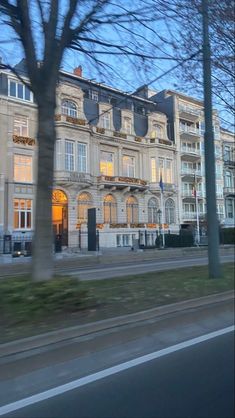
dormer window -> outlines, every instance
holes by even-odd
[[[151,138],[161,138],[159,139],[163,138],[163,128],[162,126],[155,122],[154,121],[152,125]]]
[[[72,101],[68,100],[64,100],[62,103],[62,108],[61,108],[63,116],[64,115],[66,115],[72,117],[77,118],[78,111],[77,113],[77,108],[76,104]]]
[[[124,117],[123,122],[123,131],[128,134],[132,134],[132,123],[131,118],[127,117]]]
[[[105,129],[110,129],[111,123],[110,117],[110,113],[106,111],[104,111],[104,113],[100,115],[100,126]]]

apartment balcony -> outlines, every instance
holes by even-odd
[[[228,167],[234,168],[235,166],[235,160],[233,159],[225,159],[224,161],[224,165]]]
[[[190,148],[181,148],[181,159],[184,160],[191,161],[195,161],[201,158],[201,151],[199,150],[193,150]]]
[[[190,127],[183,125],[180,124],[180,135],[181,139],[188,140],[198,141],[200,139],[201,135],[199,129],[192,127]]]
[[[99,186],[100,189],[104,188],[108,188],[112,191],[117,190],[123,190],[127,192],[130,191],[144,191],[148,189],[149,187],[147,181],[141,179],[129,177],[119,176],[110,176],[102,175],[97,178]]]
[[[54,174],[54,180],[57,184],[64,185],[68,186],[73,184],[74,183],[78,184],[83,187],[88,187],[94,183],[94,178],[88,173],[81,173],[70,171],[55,171]]]
[[[176,187],[175,184],[169,183],[164,183],[163,185],[164,191],[169,192],[174,192],[176,191]],[[160,192],[160,189],[159,182],[155,182],[157,183],[150,183],[150,191],[156,192]]]
[[[197,217],[197,213],[195,212],[184,212],[183,211],[182,216],[183,221],[196,221]],[[201,213],[203,212],[199,213],[199,219],[202,219],[205,215],[205,213]]]
[[[233,187],[224,187],[224,195],[229,196],[234,196],[235,194],[235,188]]]
[[[201,170],[195,170],[191,169],[181,168],[181,176],[186,178],[186,177],[190,179],[194,178],[195,176],[198,177],[202,177],[202,173]]]
[[[203,112],[199,109],[195,107],[187,105],[179,104],[179,105],[178,109],[180,118],[188,120],[192,122],[196,122],[200,117],[202,113]]]
[[[55,119],[56,125],[62,123],[71,126],[84,126],[88,124],[84,118],[84,115],[81,114],[80,117],[74,117],[67,115],[60,114],[56,114],[55,117]]]
[[[183,190],[181,193],[182,198],[185,199],[193,199],[195,202],[195,197],[193,191],[191,190]],[[201,191],[197,191],[197,195],[198,199],[203,199],[205,197],[203,193]]]

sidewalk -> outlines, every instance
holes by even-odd
[[[201,308],[207,306],[213,305],[228,301],[234,301],[234,291],[228,291],[222,293],[185,301],[162,306],[155,308],[135,313],[90,323],[83,325],[61,329],[32,337],[22,339],[0,345],[0,357],[1,361],[15,355],[24,353],[26,356],[30,356],[32,350],[43,349],[47,350],[51,345],[61,343],[67,341],[71,341],[76,338],[86,336],[91,336],[103,331],[112,332],[112,329],[120,328],[127,325],[140,323],[149,320],[156,321],[160,318],[182,311],[183,312]]]

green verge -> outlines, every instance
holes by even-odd
[[[32,283],[29,278],[9,278],[0,280],[0,312],[1,342],[12,340],[23,337],[64,327],[72,326],[116,316],[152,308],[163,305],[226,291],[234,289],[234,266],[231,262],[223,265],[223,277],[219,279],[208,279],[208,268],[204,266],[198,267],[184,268],[161,272],[156,272],[102,280],[81,282],[76,278],[58,277],[48,282]]]

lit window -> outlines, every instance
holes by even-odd
[[[71,141],[66,140],[65,143],[65,170],[68,171],[74,171],[74,143]]]
[[[156,160],[153,156],[151,159],[151,180],[152,182],[156,182],[157,180],[156,165]]]
[[[133,157],[127,156],[123,156],[123,175],[127,177],[135,177],[135,158]]]
[[[87,172],[87,145],[82,143],[78,143],[77,145],[77,149],[78,167],[78,172],[85,173]]]
[[[92,198],[90,194],[86,192],[82,192],[78,197],[78,223],[83,223],[87,222],[88,216],[88,209],[92,208],[93,203],[92,202]]]
[[[75,103],[69,100],[64,100],[62,103],[62,108],[61,108],[63,116],[64,115],[66,115],[72,117],[77,118],[77,107]]]
[[[113,153],[112,153],[101,151],[100,156],[100,173],[104,175],[111,176],[115,175],[114,174],[114,157]]]
[[[157,223],[158,221],[158,216],[157,212],[159,207],[158,202],[156,198],[151,198],[148,203],[148,222],[151,223]]]
[[[126,207],[127,221],[128,224],[137,223],[138,223],[138,203],[137,199],[133,196],[131,196],[127,199],[126,203]]]
[[[100,115],[100,126],[105,129],[110,129],[110,113],[106,111],[104,113]]]
[[[153,121],[152,125],[151,138],[163,138],[163,130],[162,126],[157,123],[158,122]]]
[[[20,182],[31,183],[32,181],[32,156],[20,155],[15,154],[14,157],[14,181],[16,182]]]
[[[124,117],[123,122],[123,131],[128,134],[132,134],[132,123],[131,118],[127,117]]]
[[[31,229],[32,227],[32,200],[28,199],[14,199],[14,228],[17,229]]]
[[[29,88],[23,84],[12,80],[10,80],[9,83],[8,94],[9,96],[17,98],[28,101],[33,101],[33,95]]]
[[[14,124],[13,128],[14,135],[22,136],[27,137],[28,135],[28,119],[25,117],[18,116],[14,118]]]
[[[165,182],[168,183],[172,184],[172,160],[168,159],[166,159],[165,164]]]
[[[103,204],[104,206],[104,223],[116,223],[117,221],[117,206],[116,199],[110,194],[106,196],[105,195]]]

